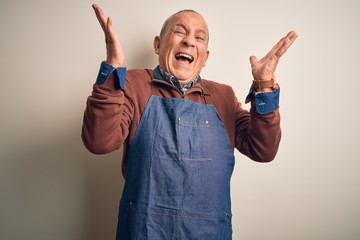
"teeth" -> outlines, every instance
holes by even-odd
[[[188,59],[191,63],[193,61],[193,57],[187,54],[183,53],[180,53],[176,54],[177,59],[178,58],[183,57],[181,58],[185,58]]]

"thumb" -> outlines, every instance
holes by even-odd
[[[112,18],[110,17],[108,17],[106,24],[107,31],[107,35],[108,39],[111,43],[113,43],[117,41],[117,37],[115,31],[113,27]]]
[[[253,56],[253,55],[249,57],[250,63],[252,65],[253,65],[258,61],[256,57],[257,56]]]
[[[113,29],[112,28],[112,19],[109,17],[107,18],[106,27],[109,34],[111,33]]]

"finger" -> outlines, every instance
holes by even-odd
[[[299,36],[294,32],[290,32],[284,40],[282,46],[275,52],[275,56],[277,56],[279,58],[286,52],[296,39]]]
[[[98,5],[94,4],[92,6],[95,12],[97,18],[105,34],[106,34],[106,25],[107,19],[103,11]]]
[[[286,38],[287,37],[283,37],[280,41],[276,43],[273,47],[267,54],[265,57],[265,58],[269,58],[273,57],[278,50],[282,47]]]
[[[290,31],[287,35],[280,40],[268,53],[265,57],[267,58],[271,58],[275,55],[279,58],[282,56],[295,40],[296,39],[298,35],[293,31]]]
[[[298,37],[298,34],[294,32],[291,32],[291,36],[290,34],[288,38],[289,39],[288,46],[289,48],[293,43]]]
[[[115,42],[117,38],[116,35],[115,31],[114,31],[112,23],[112,19],[109,17],[108,17],[106,25],[107,33],[107,35],[112,42]]]
[[[257,60],[256,56],[253,56],[253,55],[249,57],[250,63],[252,65],[253,65],[259,61]]]
[[[298,36],[295,32],[291,31],[292,32],[289,32],[287,36],[284,39],[282,48],[284,46],[288,48],[289,48],[296,39]]]
[[[92,6],[95,12],[97,18],[103,30],[105,31],[106,27],[106,17],[103,11],[98,5],[94,4]]]

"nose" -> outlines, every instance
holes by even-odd
[[[184,37],[182,41],[183,44],[188,47],[195,47],[195,38],[189,35],[188,35]]]

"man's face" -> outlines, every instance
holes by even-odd
[[[164,35],[161,39],[159,36],[155,37],[154,42],[155,53],[159,55],[159,63],[162,68],[177,78],[181,83],[185,83],[195,79],[200,74],[202,67],[204,67],[209,54],[208,47],[208,29],[204,19],[198,14],[191,12],[183,12],[174,16],[168,25]]]

